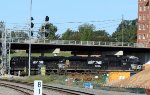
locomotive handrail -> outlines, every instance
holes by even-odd
[[[38,39],[32,38],[31,40],[31,44],[47,44],[62,45],[75,45],[90,46],[101,46],[116,47],[129,47],[142,48],[146,48],[148,44],[144,43],[139,43],[123,42],[110,42],[94,41],[85,41],[69,40],[54,40],[42,39]],[[12,39],[7,41],[7,42],[12,43],[23,43],[27,44],[29,43],[29,39],[20,39],[12,38]],[[1,42],[3,41],[1,40],[0,40]]]

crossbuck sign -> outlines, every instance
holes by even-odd
[[[34,95],[42,95],[42,80],[35,80],[34,83]]]

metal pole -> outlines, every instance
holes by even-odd
[[[3,69],[4,67],[4,71],[3,71],[5,75],[6,73],[6,69],[7,65],[6,67],[7,63],[7,36],[6,38],[7,34],[7,31],[6,26],[4,32],[5,32],[4,37],[5,35],[4,40],[4,48],[5,46],[4,53],[5,51],[4,56],[4,62],[3,67],[4,65]]]
[[[11,45],[9,41],[9,66],[8,75],[10,75],[10,53]]]
[[[122,31],[121,29],[122,33],[122,45],[123,47],[124,37],[123,34],[124,36],[123,29],[124,27],[123,26],[124,16],[122,14]]]
[[[31,0],[30,5],[30,21],[29,34],[29,62],[28,66],[29,64],[28,68],[29,66],[28,71],[28,76],[30,76],[30,72],[31,66],[30,68],[31,64],[31,23],[32,11],[32,0]]]
[[[45,43],[45,35],[46,31],[45,26],[47,24],[44,24],[44,45]]]
[[[8,75],[10,75],[10,68],[11,70],[10,66],[10,62],[11,58],[10,54],[11,50],[11,37],[12,39],[11,35],[11,31],[10,30],[10,34],[9,47],[9,66],[8,71]]]

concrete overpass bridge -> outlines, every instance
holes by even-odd
[[[110,53],[116,51],[123,51],[124,53],[124,55],[132,55],[137,56],[141,59],[143,63],[146,63],[150,61],[150,48],[145,48],[146,44],[141,43],[141,44],[136,43],[120,42],[110,42],[92,41],[83,41],[65,40],[58,40],[36,39],[32,39],[31,42],[31,51],[36,52],[42,53],[43,52],[49,52],[57,48],[58,48],[62,51],[73,51],[71,52],[75,55],[80,54],[97,54],[102,55],[100,54],[105,54],[105,52]],[[28,52],[29,46],[29,40],[25,39],[26,40],[14,39],[10,39],[12,40],[6,43],[9,43],[11,45],[11,49],[16,50],[27,50]]]
[[[93,41],[83,41],[67,40],[50,40],[44,39],[46,40],[40,39],[32,39],[31,41],[32,49],[42,50],[44,49],[49,50],[47,49],[52,49],[59,48],[64,51],[72,51],[77,50],[82,51],[80,50],[86,51],[93,50],[91,51],[96,50],[96,51],[99,50],[106,50],[107,52],[108,48],[110,50],[125,50],[127,49],[131,51],[135,51],[138,50],[140,52],[141,49],[145,50],[149,50],[149,48],[145,48],[145,44],[141,44],[125,42],[109,42]],[[11,49],[27,50],[29,47],[29,40],[26,39],[24,40],[17,39],[17,40],[12,39],[12,40],[8,42],[6,42],[11,44]],[[73,48],[70,48],[71,47]]]

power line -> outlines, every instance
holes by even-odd
[[[120,21],[120,19],[118,20],[119,19],[115,20],[108,20],[98,21],[100,20],[91,21],[79,22],[81,21],[77,22],[73,21],[75,22],[72,21],[70,22],[58,23],[53,23],[56,24],[74,24],[87,23],[98,23],[109,22]]]
[[[123,30],[124,26],[123,27],[124,16],[122,14],[122,22],[121,22],[122,24],[121,28],[122,26],[121,32],[122,30],[122,44],[124,40],[124,35],[123,37],[124,33],[123,31],[125,30]]]
[[[51,22],[54,24],[74,24],[87,23],[99,23],[108,22],[112,22],[121,21],[121,19],[118,19],[114,20],[103,20],[101,21],[97,20],[87,21],[81,22],[83,21],[76,21],[62,22]],[[27,24],[29,23],[18,23],[16,22],[12,23],[6,22],[6,24],[11,24],[15,25],[20,24],[18,25],[23,24],[29,25]],[[37,24],[44,24],[42,23],[34,23]]]
[[[115,25],[110,25],[102,27],[100,28],[106,28],[111,27],[118,26],[118,24],[113,24]]]

